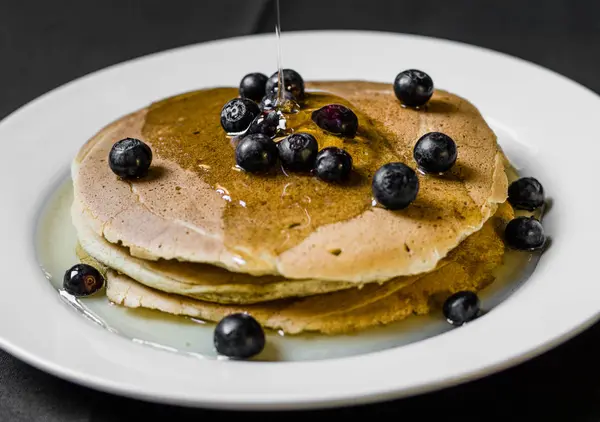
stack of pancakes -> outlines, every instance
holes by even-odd
[[[502,263],[505,248],[501,236],[505,224],[514,216],[507,198],[506,160],[492,131],[473,104],[439,89],[422,111],[400,106],[389,84],[354,81],[309,83],[301,112],[288,117],[288,130],[312,133],[321,147],[336,146],[346,149],[354,159],[353,177],[346,183],[332,185],[305,174],[294,174],[279,168],[268,174],[248,174],[235,167],[233,140],[225,136],[218,119],[222,105],[237,95],[237,88],[217,88],[187,93],[149,105],[105,127],[84,145],[71,166],[75,195],[71,216],[78,234],[78,257],[100,269],[106,276],[108,298],[114,303],[134,308],[142,307],[216,322],[230,313],[248,312],[266,327],[292,333],[315,331],[329,334],[348,332],[400,320],[411,314],[427,314],[452,293],[462,290],[477,291],[494,281],[494,269]],[[400,161],[415,169],[412,150],[420,136],[437,130],[454,138],[459,152],[455,166],[445,175],[419,175],[420,189],[416,200],[404,210],[390,211],[372,203],[371,182],[375,170],[387,162]],[[139,138],[151,147],[154,156],[149,176],[136,180],[120,180],[108,167],[108,154],[113,144],[126,137]],[[323,131],[310,120],[311,111],[329,103],[345,104],[357,114],[360,128],[356,137],[348,140]]]

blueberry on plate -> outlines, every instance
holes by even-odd
[[[432,95],[434,90],[434,85],[430,76],[421,70],[410,69],[402,72],[397,75],[394,82],[394,91],[396,96],[404,106],[416,107],[421,106],[428,102]]]
[[[276,145],[268,136],[261,134],[252,134],[242,137],[237,145],[235,152],[235,156],[237,165],[247,172],[262,172],[266,171],[276,163],[278,156],[278,150]]]
[[[376,201],[384,207],[391,210],[397,210],[406,208],[416,197],[419,190],[419,181],[417,175],[411,168],[404,164],[399,162],[385,164],[379,168],[373,177],[372,186],[373,195]]]
[[[546,242],[546,238],[542,224],[536,218],[532,217],[521,216],[515,218],[508,223],[505,229],[505,240],[509,247],[519,250],[528,251],[533,251],[543,248]]]
[[[447,321],[453,325],[460,326],[477,318],[480,312],[480,301],[478,297],[474,292],[468,291],[459,291],[447,298],[443,305],[443,314]]]
[[[355,136],[358,128],[358,119],[355,113],[351,110],[343,105],[337,104],[331,104],[322,107],[311,114],[312,120],[323,130],[339,135],[351,138]]]
[[[305,133],[296,133],[288,136],[279,142],[277,145],[279,153],[279,157],[284,168],[294,171],[309,171],[313,168],[318,151],[318,144],[316,139],[311,134]]]
[[[264,349],[266,341],[263,329],[259,323],[250,315],[243,313],[236,313],[225,317],[219,321],[214,331],[214,346],[219,354],[227,357],[239,359],[246,359],[254,356],[258,354]]]
[[[63,280],[63,287],[66,292],[74,296],[80,297],[92,295],[103,287],[104,283],[104,278],[96,268],[86,264],[77,264],[66,271]]]
[[[221,110],[220,121],[223,128],[227,133],[241,133],[247,129],[255,118],[260,112],[259,106],[252,100],[245,98],[235,98],[226,103]]]
[[[265,86],[268,79],[267,76],[261,73],[251,73],[244,76],[240,82],[239,91],[240,96],[244,98],[248,98],[256,102],[259,102],[265,94],[266,90]]]
[[[140,140],[133,138],[125,138],[115,143],[110,150],[108,159],[111,170],[118,176],[125,179],[146,177],[152,161],[152,152],[149,146]]]
[[[443,133],[437,132],[431,132],[422,136],[415,145],[413,152],[413,156],[418,166],[423,172],[430,173],[442,173],[448,170],[455,164],[457,157],[457,150],[456,145],[452,138]]]
[[[544,204],[545,198],[544,190],[540,182],[536,179],[532,177],[523,177],[511,183],[508,189],[508,201],[514,208],[532,211],[538,208]]]
[[[336,147],[328,147],[321,150],[316,157],[314,171],[317,177],[322,180],[328,182],[341,182],[349,178],[353,164],[352,156],[344,150]]]
[[[300,74],[295,71],[291,69],[283,69],[283,74],[285,90],[292,93],[294,97],[298,100],[302,100],[304,98],[305,90],[304,81]],[[278,72],[276,72],[270,76],[266,84],[266,92],[277,92],[278,88]]]

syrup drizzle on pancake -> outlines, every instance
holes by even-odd
[[[324,92],[308,92],[301,111],[288,117],[288,129],[292,132],[308,132],[315,136],[321,148],[332,146],[343,148],[353,156],[354,171],[350,181],[343,184],[328,184],[310,175],[286,172],[279,166],[268,174],[260,175],[246,173],[235,166],[234,150],[235,140],[227,138],[218,121],[221,106],[238,94],[233,88],[216,88],[184,94],[155,103],[150,107],[142,132],[145,141],[151,144],[154,153],[198,174],[216,190],[227,203],[224,214],[225,242],[227,247],[247,257],[257,244],[277,255],[296,245],[321,226],[351,219],[372,208],[371,180],[376,170],[388,162],[401,161],[415,169],[411,147],[417,139],[401,143],[390,141],[394,139],[383,127],[343,98]],[[457,165],[444,176],[420,176],[421,188],[416,200],[406,210],[394,211],[416,221],[442,219],[449,213],[454,217],[477,224],[482,216],[463,185],[464,169],[460,166],[460,152]],[[325,132],[312,122],[309,115],[314,110],[331,103],[344,104],[358,115],[359,129],[356,138],[346,139]],[[419,127],[422,111],[398,108],[398,115],[411,127]]]

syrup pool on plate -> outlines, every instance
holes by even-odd
[[[217,358],[213,343],[214,323],[207,323],[193,318],[173,316],[156,311],[121,307],[110,303],[102,290],[92,297],[77,299],[62,291],[62,282],[65,271],[78,262],[75,250],[77,241],[76,232],[71,222],[70,209],[73,198],[72,180],[66,176],[59,186],[52,187],[39,220],[36,236],[36,248],[38,260],[45,276],[63,298],[67,306],[72,306],[75,318],[77,313],[89,318],[91,324],[97,324],[128,340],[148,346],[202,358]],[[447,323],[439,311],[426,316],[412,316],[403,321],[349,335],[300,335],[286,336],[279,332],[267,331],[267,347],[256,359],[274,361],[291,361],[329,359],[355,355],[401,346],[443,333],[456,328]],[[479,293],[483,309],[488,311],[504,300],[528,278],[535,268],[538,255],[524,252],[506,251],[503,265],[496,270],[496,281]],[[526,150],[501,128],[493,127],[507,156],[518,155],[520,163],[533,163]],[[512,172],[508,177],[513,180],[518,176]]]

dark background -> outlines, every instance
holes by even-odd
[[[174,47],[215,39],[274,31],[274,0],[215,0],[211,1],[157,0],[72,0],[0,0],[0,118],[43,93],[73,79],[104,67],[136,57]],[[319,29],[362,29],[412,33],[451,39],[494,49],[535,62],[565,75],[600,93],[600,0],[479,1],[455,0],[398,0],[392,1],[282,0],[281,13],[283,31]],[[544,355],[517,367],[469,384],[413,398],[380,404],[301,414],[306,418],[318,413],[329,418],[372,417],[398,420],[419,419],[515,421],[523,420],[600,421],[600,325],[596,325],[569,342]],[[225,415],[220,412],[169,407],[116,397],[74,385],[39,371],[0,351],[0,421],[128,421],[154,417],[173,420],[259,416],[246,414]],[[260,418],[282,418],[290,415],[263,413]],[[514,91],[514,101],[520,101],[520,92]],[[564,280],[567,293],[569,280]],[[558,91],[555,100],[561,101]]]

